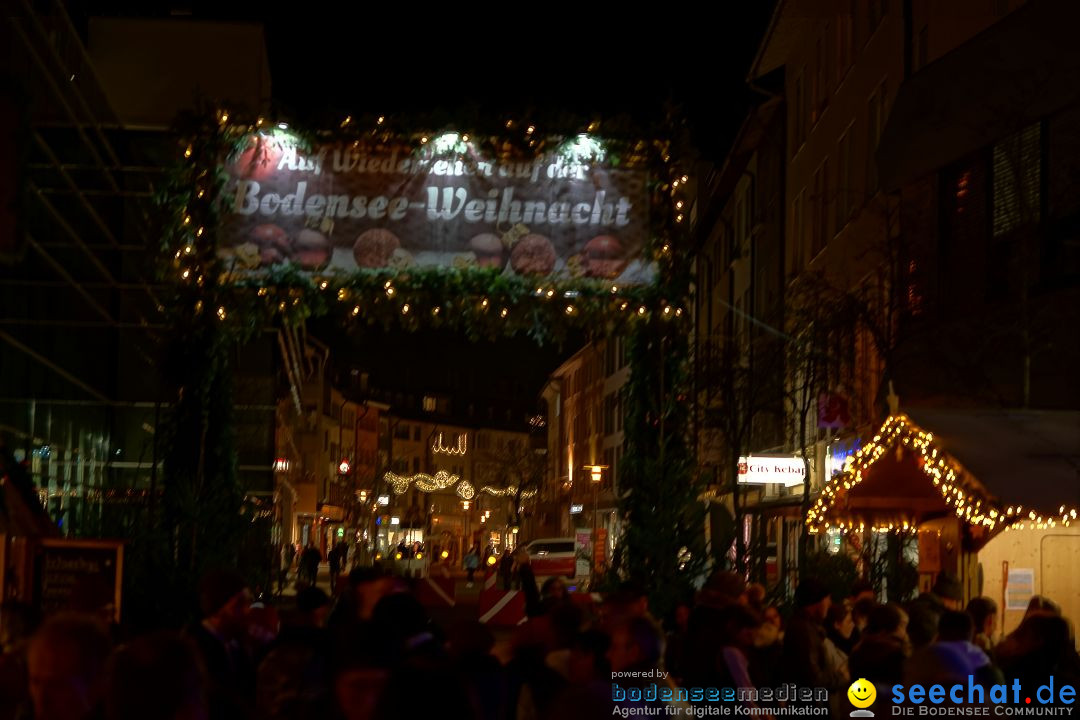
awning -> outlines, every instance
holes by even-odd
[[[934,434],[935,439],[971,473],[987,491],[1005,505],[1023,505],[1025,515],[1030,508],[1045,516],[1055,516],[1061,507],[1080,507],[1080,412],[1071,411],[981,410],[915,407],[904,409],[918,424]]]
[[[892,190],[946,166],[1080,99],[1080,46],[1075,32],[1080,23],[1080,3],[1055,0],[1030,0],[1026,4],[963,45],[912,75],[900,88],[882,135],[876,155],[882,187]]]

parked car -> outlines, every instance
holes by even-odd
[[[573,537],[567,538],[544,538],[531,541],[526,547],[529,554],[534,575],[538,578],[557,576],[572,578],[576,577],[576,566],[575,541]]]

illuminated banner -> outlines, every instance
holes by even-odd
[[[311,271],[370,269],[404,270],[423,266],[499,268],[509,274],[610,279],[621,284],[651,281],[652,268],[640,259],[648,230],[648,200],[645,172],[612,167],[599,141],[581,135],[532,160],[503,160],[486,156],[456,133],[435,138],[417,151],[359,148],[350,143],[317,146],[308,154],[299,149],[286,132],[252,135],[246,148],[224,167],[227,177],[222,218],[222,255],[236,270],[251,270],[289,261]]]
[[[789,456],[772,457],[760,456],[739,457],[738,468],[738,483],[743,484],[782,484],[789,487],[802,484],[805,478],[805,467],[802,459]]]

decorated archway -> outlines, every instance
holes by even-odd
[[[705,561],[703,516],[689,438],[688,341],[690,179],[666,140],[616,125],[603,137],[596,123],[562,119],[548,124],[496,119],[486,127],[460,127],[420,120],[394,127],[386,117],[346,117],[334,131],[308,132],[263,118],[236,119],[221,109],[181,127],[177,166],[159,196],[163,220],[161,276],[173,290],[166,303],[171,327],[166,369],[179,391],[167,419],[164,532],[179,583],[227,556],[236,529],[204,520],[199,512],[208,506],[236,507],[242,502],[231,444],[231,383],[233,350],[264,329],[300,324],[314,316],[412,331],[448,327],[474,339],[525,335],[540,343],[559,343],[572,329],[593,337],[626,335],[632,369],[626,392],[626,453],[619,479],[619,507],[626,529],[615,565],[617,575],[652,587],[661,612],[701,572]]]

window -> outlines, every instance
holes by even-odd
[[[412,464],[412,470],[414,474],[419,473],[420,469],[420,461],[419,457],[414,456]]]
[[[915,69],[919,69],[925,66],[928,60],[928,26],[924,25],[920,30],[916,38]]]
[[[790,233],[792,252],[792,260],[791,264],[792,276],[802,271],[804,263],[803,233],[804,221],[804,203],[805,189],[799,191],[792,203],[792,213]]]
[[[851,124],[843,133],[837,145],[836,213],[835,229],[837,233],[844,228],[854,212],[854,154],[853,150],[854,124]]]
[[[793,110],[794,116],[792,125],[794,134],[792,146],[796,154],[805,141],[806,131],[806,101],[804,83],[804,72],[800,71],[795,78],[794,82],[793,99],[794,97]]]
[[[868,101],[867,154],[867,196],[873,196],[878,191],[878,181],[875,157],[885,120],[886,82],[883,80],[871,95]]]
[[[835,23],[836,45],[836,76],[835,81],[838,86],[843,80],[852,63],[853,47],[853,25],[854,7],[852,7],[851,12],[838,15]]]
[[[876,30],[884,19],[887,13],[887,0],[868,0],[868,39]]]
[[[424,396],[422,403],[423,410],[427,412],[434,412],[436,409],[436,399],[431,396]]]
[[[994,145],[992,164],[993,237],[997,237],[1007,233],[1018,227],[1038,222],[1041,217],[1041,125],[1037,123]]]
[[[810,258],[814,257],[826,246],[828,238],[828,157],[817,168],[813,176],[812,207],[813,216],[811,229],[812,239]]]
[[[815,51],[814,86],[811,100],[813,104],[811,122],[816,123],[823,113],[828,104],[833,84],[834,74],[833,64],[834,56],[830,43],[833,38],[833,29],[831,23],[827,22],[816,40]]]
[[[408,424],[400,423],[395,426],[393,435],[395,439],[404,440],[408,440],[410,436],[410,428]]]
[[[811,92],[810,122],[811,128],[816,123],[825,104],[826,88],[824,45],[824,37],[819,35],[816,41]]]
[[[753,183],[748,176],[743,178],[737,190],[734,221],[735,243],[735,257],[740,258],[750,258],[752,253],[753,197]]]
[[[751,311],[751,290],[749,288],[735,301],[733,312],[733,334],[737,349],[740,354],[749,352],[749,318]]]

